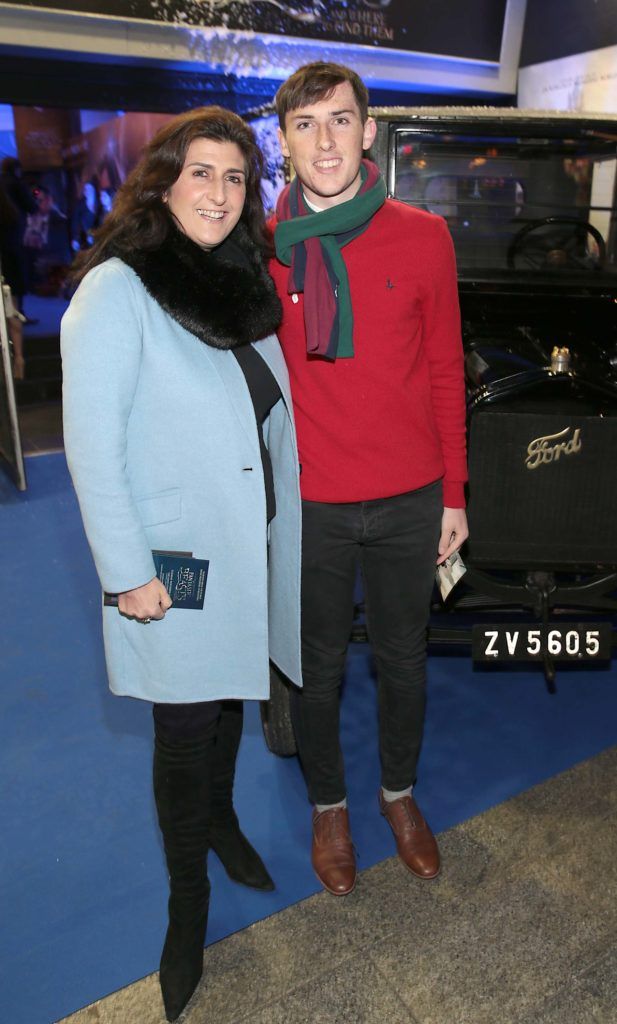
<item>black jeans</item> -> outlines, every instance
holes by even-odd
[[[302,642],[303,689],[292,689],[292,714],[299,752],[311,800],[321,804],[336,803],[345,797],[343,760],[339,739],[339,704],[340,686],[353,619],[356,571],[359,563],[362,572],[369,634],[378,674],[379,732],[382,786],[399,791],[414,783],[422,736],[425,706],[426,632],[443,508],[441,480],[422,488],[395,497],[355,503],[337,504],[303,501]]]

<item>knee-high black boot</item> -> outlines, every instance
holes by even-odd
[[[211,775],[217,721],[198,739],[171,741],[159,730],[155,730],[154,768],[153,774],[155,798],[170,880],[169,923],[160,965],[160,983],[167,1019],[172,1022],[179,1016],[191,997],[201,977],[208,911],[210,887],[207,875],[208,823],[211,789]]]
[[[241,831],[233,806],[233,790],[236,759],[243,728],[243,702],[238,700],[223,701],[217,732],[212,780],[211,819],[209,833],[210,846],[220,859],[229,877],[235,881],[259,890],[270,891],[274,889],[274,884],[263,862],[256,851]]]

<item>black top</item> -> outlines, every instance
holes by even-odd
[[[282,398],[280,389],[268,366],[252,345],[243,345],[232,350],[244,374],[253,404],[256,418],[265,487],[267,519],[268,524],[274,518],[276,507],[272,466],[267,447],[264,441],[262,425],[272,408]]]

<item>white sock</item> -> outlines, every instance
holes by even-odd
[[[347,800],[345,797],[342,801],[332,804],[315,804],[315,808],[318,814],[324,811],[332,809],[345,808],[347,807]]]
[[[385,802],[391,802],[412,795],[413,785],[401,791],[391,791],[382,787],[382,792]]]

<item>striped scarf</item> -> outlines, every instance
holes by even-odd
[[[281,193],[276,208],[277,224],[274,237],[276,253],[281,262],[289,266],[288,294],[304,292],[304,314],[308,354],[332,360],[353,357],[353,317],[348,276],[341,249],[367,229],[375,212],[382,206],[386,198],[385,184],[377,166],[368,160],[363,160],[360,168],[362,183],[358,192],[351,200],[315,213],[308,208],[297,177]]]

